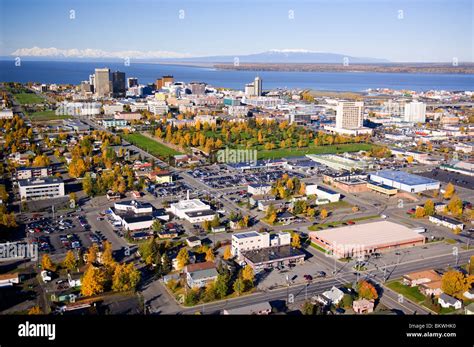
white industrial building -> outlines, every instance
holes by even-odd
[[[270,193],[271,189],[272,189],[271,185],[265,184],[249,184],[247,190],[249,194],[254,195],[264,195]]]
[[[20,180],[18,183],[19,188],[19,192],[21,200],[38,200],[62,197],[65,195],[64,183],[62,179],[58,178],[42,178],[40,179],[34,179]]]
[[[183,200],[176,203],[171,204],[167,211],[173,213],[177,217],[188,221],[191,223],[196,223],[213,220],[216,213],[212,210],[210,206],[204,203],[198,199],[189,199]]]
[[[341,195],[337,192],[328,188],[319,185],[313,184],[306,186],[306,195],[316,195],[317,197],[316,203],[319,205],[321,204],[330,203],[336,202],[340,200]]]
[[[370,180],[395,188],[402,190],[407,192],[414,193],[422,192],[428,190],[438,190],[440,187],[440,182],[429,178],[408,173],[403,171],[389,170],[384,170],[374,173],[370,174]]]
[[[154,222],[153,216],[149,215],[138,215],[134,216],[132,215],[130,216],[122,216],[121,219],[122,225],[125,230],[134,231],[150,229]]]
[[[150,213],[150,215],[153,211],[153,207],[150,203],[146,203],[140,202],[133,200],[129,201],[116,202],[114,205],[115,210],[118,211],[128,212],[132,212],[135,214],[139,214]]]

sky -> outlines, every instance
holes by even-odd
[[[126,52],[145,57],[172,57],[252,54],[274,49],[300,49],[321,52],[339,53],[350,56],[381,58],[396,62],[429,62],[474,61],[474,0],[246,0],[79,0],[0,0],[0,55],[39,55],[64,54],[68,56],[81,55],[122,55]]]

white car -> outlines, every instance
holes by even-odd
[[[47,283],[51,281],[52,280],[51,275],[52,274],[48,271],[46,270],[42,270],[44,271],[41,271],[41,275],[43,282]]]

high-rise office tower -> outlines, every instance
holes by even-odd
[[[126,85],[125,72],[116,71],[112,73],[112,77],[113,93],[114,97],[121,97],[125,96],[126,89]]]
[[[363,124],[363,112],[364,102],[347,102],[339,102],[337,106],[336,121],[336,129],[357,129],[362,128]]]
[[[254,81],[254,92],[256,96],[261,96],[262,94],[262,80],[261,78],[257,76]]]
[[[127,88],[131,88],[135,87],[139,85],[138,82],[138,78],[134,77],[131,77],[127,79]]]
[[[419,123],[425,123],[426,121],[426,104],[422,102],[414,101],[413,102],[405,104],[404,119],[406,122]]]
[[[191,94],[200,95],[201,95],[205,94],[206,88],[206,83],[202,82],[191,82],[190,84],[189,82],[189,87]]]
[[[112,89],[112,82],[110,76],[110,69],[106,68],[95,68],[94,88],[96,96],[101,97],[108,97],[111,95]]]

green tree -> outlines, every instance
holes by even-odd
[[[245,281],[239,276],[235,281],[233,285],[233,289],[234,291],[237,295],[241,295],[245,290],[246,284],[245,286]]]
[[[227,296],[228,294],[230,282],[230,276],[227,272],[219,274],[215,285],[216,295],[221,299]]]

